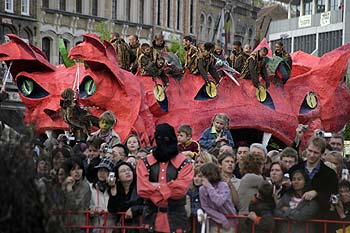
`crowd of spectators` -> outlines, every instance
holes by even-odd
[[[182,125],[178,130],[178,151],[192,160],[195,173],[186,200],[186,208],[188,219],[188,232],[192,232],[192,226],[199,232],[202,224],[209,220],[209,232],[215,232],[219,226],[222,232],[232,232],[238,228],[239,232],[250,232],[254,223],[257,232],[305,232],[307,220],[316,219],[350,220],[350,179],[344,152],[344,140],[341,134],[333,134],[331,138],[323,138],[316,135],[308,139],[304,151],[297,146],[301,140],[305,140],[300,126],[296,129],[297,137],[292,146],[269,152],[264,144],[257,142],[249,145],[245,142],[234,142],[229,127],[229,119],[226,114],[220,113],[213,117],[212,124],[204,130],[198,142],[192,139],[192,130],[190,125]],[[49,222],[59,219],[63,225],[79,226],[83,228],[67,228],[71,232],[83,232],[87,216],[91,227],[90,232],[122,232],[121,230],[99,228],[99,226],[117,226],[123,224],[129,226],[139,226],[145,201],[138,195],[136,167],[139,160],[151,152],[154,148],[142,145],[137,134],[131,134],[123,143],[111,127],[104,128],[94,134],[85,142],[70,141],[66,135],[62,134],[48,138],[44,141],[36,140],[21,145],[35,174],[35,183],[40,193],[40,201],[49,205],[50,218]],[[100,122],[114,126],[113,115],[109,112],[101,115]],[[320,232],[324,230],[322,224],[308,223],[308,232]],[[341,225],[330,224],[327,228],[328,232],[335,232]],[[233,220],[226,215],[246,215],[246,219]],[[275,221],[274,217],[282,217],[286,221]],[[138,229],[129,229],[125,232],[138,232]],[[123,216],[116,212],[124,212]],[[66,211],[73,211],[69,215]]]

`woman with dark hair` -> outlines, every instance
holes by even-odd
[[[88,210],[90,202],[91,196],[91,192],[89,184],[85,178],[85,173],[82,161],[80,157],[72,157],[65,162],[65,169],[68,176],[63,184],[65,200],[65,210],[73,210],[71,221],[66,224],[77,226],[84,226],[86,223],[86,214],[80,212]],[[80,229],[76,229],[72,228],[70,232],[80,232]],[[67,219],[70,219],[69,215]]]
[[[136,175],[134,169],[131,164],[125,162],[121,162],[117,164],[115,171],[116,171],[116,181],[114,186],[111,186],[111,194],[109,198],[108,205],[108,211],[113,213],[118,212],[125,212],[125,219],[124,223],[128,226],[139,226],[139,221],[142,214],[143,208],[143,199],[139,197],[137,193],[136,182]],[[118,214],[116,221],[119,226],[122,219]],[[126,230],[127,233],[132,233],[139,231],[135,229]]]
[[[220,232],[232,232],[234,227],[234,223],[233,219],[229,219],[224,215],[231,215],[236,214],[235,208],[232,202],[232,199],[230,195],[230,189],[227,183],[222,180],[220,170],[218,166],[212,163],[206,163],[200,167],[200,171],[202,175],[202,185],[199,190],[200,200],[202,207],[214,223],[209,226],[210,227],[209,232],[217,232],[218,224],[221,227]]]
[[[50,171],[50,175],[53,179],[54,178],[56,177],[58,173],[58,169],[63,166],[64,162],[70,157],[71,157],[70,153],[67,149],[63,148],[55,148],[51,153],[51,162],[52,168]]]
[[[63,185],[65,180],[67,176],[65,169],[62,164],[62,166],[58,168],[57,172],[57,176],[55,176],[52,180],[52,195],[51,193],[52,202],[53,206],[51,207],[54,209],[61,209],[63,205],[64,200],[63,195]]]
[[[308,220],[313,218],[317,216],[319,209],[318,203],[314,200],[308,201],[301,198],[305,192],[310,191],[308,186],[309,180],[308,176],[304,170],[294,170],[291,175],[291,182],[292,184],[289,192],[285,193],[277,205],[275,212],[275,216],[285,218],[294,222],[278,221],[277,224],[277,232],[281,232],[302,233],[306,232],[306,228],[308,224],[308,232],[312,233],[316,232],[315,227],[313,223],[304,223]]]
[[[91,193],[90,210],[90,215],[92,222],[90,225],[97,226],[104,226],[109,225],[107,226],[113,225],[113,217],[110,215],[104,215],[104,212],[108,211],[107,207],[110,194],[110,186],[115,185],[115,178],[113,178],[114,169],[114,165],[112,161],[108,158],[104,158],[95,168],[97,171],[97,177],[94,182],[90,184]],[[93,229],[92,232],[93,233],[112,232],[112,230]]]

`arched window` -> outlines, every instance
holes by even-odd
[[[189,27],[190,25],[190,30],[189,30],[192,35],[194,32],[195,23],[194,19],[196,16],[195,11],[195,7],[194,3],[195,4],[194,0],[190,0],[189,11],[190,9],[190,15],[189,20],[190,18],[189,23],[190,23]]]
[[[32,42],[32,35],[33,35],[31,31],[27,26],[26,28],[25,28],[20,31],[20,35],[19,36],[26,41],[31,42]]]
[[[46,56],[49,62],[50,62],[51,46],[51,39],[47,37],[43,37],[45,38],[42,38],[42,50],[43,52]]]
[[[200,17],[199,23],[200,21],[199,28],[199,37],[201,40],[205,40],[205,35],[204,37],[205,33],[205,15],[202,13]]]
[[[211,16],[208,16],[207,23],[207,33],[206,33],[208,37],[207,36],[206,41],[212,41],[213,36],[212,35],[212,28],[213,20]]]
[[[9,25],[4,25],[3,28],[3,37],[1,39],[2,44],[4,42],[8,42],[9,40],[9,38],[5,35],[10,34],[17,34],[17,32],[15,28],[13,26]]]

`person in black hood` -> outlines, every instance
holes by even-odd
[[[178,143],[174,128],[170,125],[165,123],[156,126],[155,137],[156,147],[152,154],[147,155],[138,161],[136,170],[137,176],[137,184],[138,194],[145,199],[145,207],[143,211],[143,220],[144,228],[150,232],[182,232],[186,230],[187,226],[187,218],[185,209],[186,199],[186,194],[188,190],[194,174],[192,165],[190,160],[183,155],[178,153],[177,143]]]
[[[178,144],[177,137],[176,135],[173,127],[167,124],[161,124],[156,127],[155,138],[155,139],[157,146],[153,153],[153,155],[156,159],[156,160],[160,162],[164,162],[168,161],[174,157],[178,154]]]

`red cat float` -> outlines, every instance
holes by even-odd
[[[350,92],[345,83],[345,76],[350,49],[348,44],[330,52],[319,58],[302,52],[292,53],[293,65],[291,77],[283,88],[271,84],[264,102],[259,102],[255,96],[256,91],[250,80],[238,79],[240,86],[235,85],[230,78],[224,77],[217,88],[218,93],[216,97],[211,99],[200,93],[205,81],[199,76],[186,73],[181,80],[170,79],[170,84],[166,91],[166,100],[161,103],[157,102],[153,93],[154,83],[150,77],[136,76],[118,67],[116,51],[109,42],[102,43],[95,34],[84,35],[84,42],[71,49],[68,56],[72,59],[82,61],[88,66],[78,62],[74,66],[67,68],[62,65],[52,66],[39,49],[26,43],[14,35],[8,35],[11,41],[0,46],[0,59],[8,63],[13,62],[11,72],[18,87],[22,100],[26,106],[25,122],[36,124],[38,133],[42,133],[46,130],[66,130],[68,126],[59,115],[60,103],[60,96],[63,90],[73,86],[74,81],[79,82],[79,104],[88,108],[91,114],[98,117],[101,113],[107,110],[112,110],[118,119],[115,129],[123,140],[132,132],[138,133],[145,144],[150,142],[156,124],[166,122],[176,127],[182,124],[190,124],[194,130],[193,138],[198,139],[202,131],[209,126],[212,118],[216,113],[225,112],[231,119],[230,126],[235,140],[256,140],[257,135],[264,132],[272,134],[277,143],[290,144],[295,135],[295,128],[300,123],[309,125],[309,135],[316,129],[322,129],[333,132],[341,130],[350,117]]]

